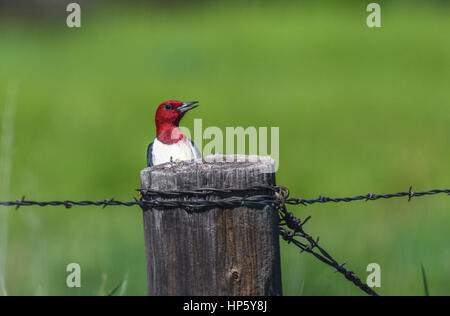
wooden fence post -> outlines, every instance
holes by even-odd
[[[205,295],[238,296],[244,295],[253,296],[269,296],[282,295],[279,241],[278,214],[272,206],[256,209],[241,206],[233,209],[216,208],[194,212],[181,209],[144,209],[144,228],[146,247],[148,290],[150,295],[184,295],[188,296]],[[275,185],[274,161],[268,157],[258,157],[258,161],[249,162],[249,156],[229,156],[215,155],[205,158],[206,164],[199,161],[167,164],[145,169],[141,173],[142,188],[157,190],[186,190],[198,188],[235,188],[244,189],[259,185]],[[233,162],[217,162],[225,157]],[[209,200],[221,198],[216,196],[206,196]]]

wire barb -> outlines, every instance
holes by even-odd
[[[413,196],[414,198],[414,192],[412,190],[413,186],[412,188],[412,185],[411,185],[408,192],[408,197],[409,195],[408,202],[410,202],[412,198]]]

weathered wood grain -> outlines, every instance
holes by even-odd
[[[281,295],[281,277],[278,220],[277,212],[270,205],[261,209],[250,209],[246,206],[232,209],[211,209],[200,212],[190,212],[183,209],[148,209],[144,211],[144,230],[145,234],[149,295],[217,295],[232,296],[243,295],[258,296]],[[214,155],[206,158],[206,163],[199,161],[172,163],[145,169],[141,173],[142,189],[172,190],[191,189],[203,187],[216,188],[246,188],[263,184],[275,185],[274,164],[273,160],[267,157],[231,156]],[[218,196],[208,196],[207,199],[218,199]],[[225,156],[229,162],[221,162]]]

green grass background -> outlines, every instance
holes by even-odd
[[[5,93],[10,82],[19,81],[12,165],[11,195],[3,199],[16,199],[25,194],[28,199],[44,200],[112,198],[130,201],[139,185],[139,171],[145,167],[146,146],[154,137],[154,110],[165,99],[200,100],[202,106],[185,117],[183,124],[192,129],[193,118],[203,118],[203,126],[280,126],[280,168],[277,174],[278,183],[289,187],[295,196],[314,198],[320,194],[338,196],[405,191],[412,183],[416,191],[450,186],[450,126],[450,8],[440,3],[382,3],[382,29],[368,29],[364,2],[312,4],[301,2],[229,2],[225,4],[214,3],[166,8],[153,6],[101,7],[83,12],[82,29],[70,29],[65,26],[66,12],[51,22],[11,18],[1,23],[0,52],[0,113],[3,113]],[[128,275],[127,295],[146,295],[145,257],[141,211],[137,208],[36,208],[23,208],[9,215],[6,284],[9,295],[102,295],[111,290]],[[450,199],[445,196],[418,198],[409,203],[406,199],[299,207],[292,210],[301,217],[312,215],[307,231],[321,238],[322,246],[366,281],[368,263],[380,263],[382,270],[382,286],[379,292],[384,295],[423,295],[421,263],[425,265],[431,294],[450,295]],[[330,268],[282,241],[282,273],[284,295],[361,295],[359,290]],[[78,262],[82,268],[82,289],[68,289],[65,284],[66,264]]]

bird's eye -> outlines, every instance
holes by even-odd
[[[172,110],[172,105],[165,105],[165,110],[170,111],[168,110]]]

